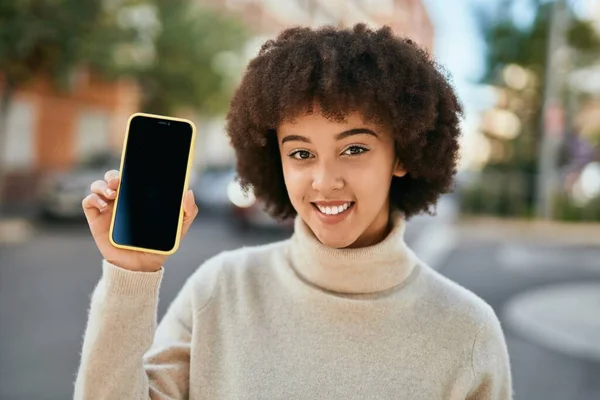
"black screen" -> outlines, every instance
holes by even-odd
[[[191,125],[185,122],[160,119],[142,116],[135,116],[130,123],[124,158],[123,167],[113,230],[113,241],[117,244],[163,251],[172,250],[175,244],[181,203],[185,188],[185,178],[193,132]]]

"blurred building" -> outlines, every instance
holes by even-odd
[[[254,29],[255,35],[248,40],[241,62],[242,66],[257,54],[262,44],[276,35],[283,29],[294,26],[309,26],[313,27],[328,25],[347,27],[362,22],[373,28],[378,28],[384,25],[390,26],[397,35],[409,37],[433,54],[434,44],[434,27],[422,0],[253,0],[196,0],[240,15],[250,27]],[[224,131],[224,120],[216,119],[204,123],[200,122],[204,137],[198,143],[197,158],[208,164],[225,164],[233,162],[234,155]]]
[[[72,76],[71,90],[67,92],[58,91],[47,78],[41,77],[30,82],[15,93],[14,98],[8,111],[5,146],[1,149],[8,173],[5,190],[9,201],[31,197],[32,183],[39,174],[68,169],[78,162],[89,158],[98,153],[113,151],[121,148],[124,128],[130,114],[138,110],[140,97],[136,85],[127,81],[107,82],[82,69]]]
[[[250,26],[254,27],[259,35],[271,36],[284,28],[296,25],[313,26],[327,25],[344,26],[350,26],[360,22],[376,28],[388,24],[397,34],[410,37],[432,52],[434,30],[425,6],[421,0],[292,0],[288,1],[268,0],[199,0],[240,14]]]
[[[53,88],[49,80],[42,78],[35,80],[17,92],[9,113],[5,159],[10,169],[60,169],[68,167],[75,161],[86,158],[97,152],[109,149],[118,142],[119,135],[130,114],[136,111],[138,107],[139,96],[135,85],[128,81],[106,82],[82,70],[75,79],[72,89],[67,93],[61,93]]]

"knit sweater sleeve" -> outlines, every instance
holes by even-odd
[[[467,399],[470,400],[508,400],[513,399],[511,370],[510,365],[509,356],[506,343],[500,323],[496,316],[492,311],[487,321],[482,324],[475,337],[473,345],[472,359],[471,361],[473,377],[473,386]]]
[[[84,337],[80,366],[75,384],[75,399],[178,399],[187,397],[189,388],[189,365],[194,299],[192,288],[195,274],[190,277],[169,307],[157,328],[157,310],[159,289],[164,270],[150,273],[128,271],[103,261],[103,275],[93,293],[89,313],[88,323]]]

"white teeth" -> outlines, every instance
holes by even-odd
[[[335,215],[340,213],[344,211],[350,207],[351,203],[345,203],[345,204],[338,206],[329,206],[325,207],[317,205],[318,209],[323,213],[329,215]]]

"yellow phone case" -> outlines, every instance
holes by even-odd
[[[165,116],[145,113],[136,113],[131,115],[128,121],[122,151],[119,172],[119,185],[116,196],[115,203],[113,208],[109,233],[109,240],[112,245],[117,248],[163,255],[170,255],[176,252],[180,244],[183,219],[184,214],[183,207],[183,199],[187,191],[189,183],[190,172],[193,162],[193,156],[195,147],[196,135],[196,127],[192,121],[185,119]],[[141,116],[166,120],[180,121],[188,123],[192,128],[192,137],[188,159],[185,178],[184,188],[180,206],[179,217],[175,243],[171,250],[166,251],[130,246],[118,244],[113,241],[113,232],[116,213],[118,205],[122,174],[128,140],[130,126],[132,119],[137,116]]]

